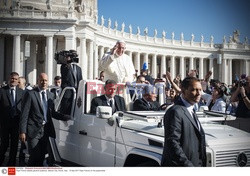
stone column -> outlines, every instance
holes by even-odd
[[[127,55],[132,59],[132,52],[130,51],[126,51]]]
[[[180,73],[181,79],[184,79],[185,77],[185,68],[184,61],[184,57],[180,57]]]
[[[195,58],[191,57],[189,59],[189,71],[194,69],[194,59]]]
[[[199,58],[199,79],[203,79],[204,78],[203,73],[203,58]]]
[[[88,77],[87,78],[91,80],[93,79],[93,62],[94,64],[93,57],[93,41],[91,40],[90,39],[88,43],[89,45],[89,55],[88,70]]]
[[[45,64],[46,62],[45,69],[45,73],[48,75],[49,85],[52,85],[53,81],[53,35],[49,35],[47,36],[46,37],[46,49],[47,47],[46,54],[46,59]]]
[[[156,54],[153,54],[152,61],[152,76],[153,78],[157,78],[157,58]]]
[[[35,85],[37,81],[37,64],[36,47],[36,42],[33,38],[30,42],[30,58],[28,58],[27,63],[27,74],[28,72],[27,79],[28,77],[27,82],[28,83],[32,84],[30,85]]]
[[[213,72],[212,73],[211,77],[209,78],[212,79],[214,78],[214,64],[213,66],[214,59],[213,58],[209,58],[209,71]]]
[[[138,70],[138,76],[140,73],[140,53],[136,53],[135,60],[135,65],[134,65],[136,70]]]
[[[174,79],[176,77],[176,73],[175,62],[175,58],[176,57],[172,56],[170,58],[170,71],[172,79]]]
[[[25,45],[24,46],[25,42],[25,41],[24,37],[21,37],[20,42],[20,70],[19,75],[21,76],[25,76],[23,77],[27,76],[25,75],[26,73],[25,72],[26,68],[25,61],[27,59],[24,55]]]
[[[80,58],[79,56],[80,62],[80,66],[82,69],[83,79],[85,80],[87,79],[87,75],[88,71],[87,73],[88,64],[88,60],[86,52],[86,39],[85,37],[81,37],[80,40]]]
[[[148,54],[146,53],[144,53],[143,57],[143,61],[142,66],[145,62],[146,63],[148,67]]]
[[[228,81],[228,85],[232,85],[232,81],[233,77],[232,72],[232,59],[228,59],[228,79],[229,77]]]
[[[227,72],[227,61],[224,57],[222,60],[222,65],[221,63],[222,68],[221,69],[222,73],[222,77],[221,81],[225,83],[227,83],[227,75],[228,77]]]
[[[4,80],[4,69],[5,71],[4,66],[4,58],[5,60],[4,53],[5,55],[4,50],[5,52],[4,48],[5,48],[4,36],[0,36],[0,83],[1,85]]]
[[[93,79],[95,79],[99,77],[98,72],[99,74],[98,69],[98,46],[95,42],[94,49],[94,74]]]
[[[249,72],[248,60],[246,58],[243,63],[244,68],[243,69],[243,73],[245,73],[246,75],[250,75],[248,74]]]
[[[103,57],[104,53],[104,47],[102,46],[100,46],[100,52],[99,59],[101,59]]]
[[[166,58],[163,54],[161,57],[161,68],[160,77],[164,76],[162,75],[165,74],[166,74]]]
[[[12,71],[14,71],[18,73],[20,73],[20,41],[21,39],[20,34],[16,34],[18,35],[14,35],[13,48],[13,52],[12,67]]]
[[[74,35],[68,35],[70,36],[65,36],[65,50],[72,50],[70,49],[76,50],[76,40]]]

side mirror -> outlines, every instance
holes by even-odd
[[[208,108],[208,107],[209,106],[200,106],[199,111],[201,112],[210,110]]]
[[[98,106],[96,110],[96,117],[106,119],[110,119],[108,118],[112,117],[112,108],[108,106]]]

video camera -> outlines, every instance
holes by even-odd
[[[74,50],[63,50],[59,52],[54,53],[56,54],[55,55],[54,59],[56,60],[57,64],[65,64],[74,62],[77,63],[79,62],[79,60],[77,52]]]
[[[243,79],[239,81],[239,86],[241,87],[245,87],[246,85],[246,81],[247,80]]]

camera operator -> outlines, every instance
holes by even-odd
[[[80,61],[79,60],[78,56],[75,50],[71,50],[67,51],[61,51],[55,54],[55,59],[57,62],[57,64],[61,64],[61,79],[62,81],[61,86],[62,90],[66,87],[74,87],[76,90],[77,91],[80,80],[82,80],[82,71],[80,67],[76,64]],[[60,112],[69,115],[71,111],[71,106],[73,95],[72,96],[72,91],[66,91],[63,97],[62,103],[60,108]]]
[[[72,50],[69,50],[69,53],[65,53],[64,55],[65,57],[64,62],[61,62],[61,71],[62,83],[61,85],[62,89],[66,87],[73,87],[77,89],[78,87],[79,81],[82,80],[82,72],[81,68],[77,65],[79,59],[77,57],[76,51]]]
[[[246,78],[239,81],[238,83],[238,87],[234,93],[232,94],[231,98],[231,102],[238,102],[238,106],[236,110],[236,117],[249,118],[250,118],[250,76],[247,76]]]

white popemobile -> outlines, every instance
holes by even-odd
[[[66,122],[54,120],[54,123],[57,137],[53,146],[53,153],[55,158],[59,161],[61,160],[66,166],[73,165],[94,167],[99,165],[104,167],[111,166],[160,166],[164,141],[164,128],[162,121],[165,111],[159,111],[155,112],[141,111],[116,112],[112,116],[111,108],[102,106],[98,107],[98,111],[96,115],[89,113],[91,101],[93,97],[103,94],[103,82],[92,80],[90,81],[81,81],[79,86],[77,96],[74,88],[65,88],[69,91],[73,91],[75,96],[73,101],[71,114],[73,118]],[[241,130],[222,124],[223,121],[236,119],[232,116],[208,112],[200,112],[198,115],[206,134],[207,154],[207,166],[215,167],[230,166],[250,166],[250,134]],[[122,91],[122,85],[118,93],[125,98],[125,102],[129,102],[130,95]],[[64,94],[65,89],[57,103],[56,109],[60,109],[60,102]],[[163,104],[164,94],[162,93],[159,97],[160,104]],[[131,103],[127,103],[128,110],[131,106]],[[159,91],[162,87],[158,87]]]

